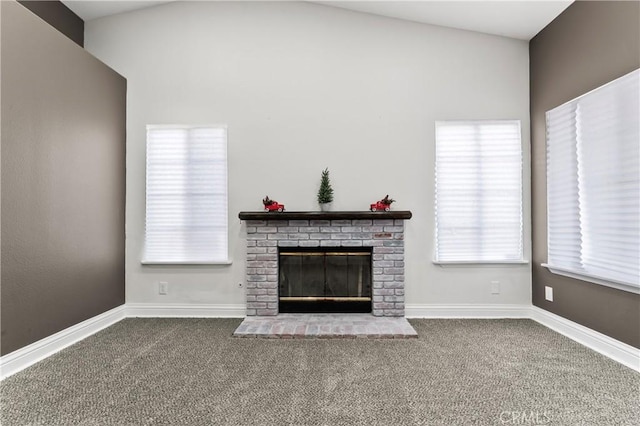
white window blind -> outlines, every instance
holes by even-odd
[[[547,266],[554,272],[574,274],[607,285],[640,288],[640,71],[636,70],[608,84],[547,112],[546,116],[547,134],[548,262]]]
[[[143,263],[228,263],[227,172],[227,127],[215,126],[161,126],[149,125],[147,129],[146,197],[145,241]]]
[[[435,199],[436,221],[436,239],[435,262],[440,263],[506,263],[523,261],[522,182],[522,155],[520,121],[454,121],[436,122],[436,189]]]

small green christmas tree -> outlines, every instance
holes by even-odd
[[[321,204],[331,203],[333,200],[333,190],[330,183],[329,176],[329,172],[327,167],[322,172],[320,187],[317,196],[318,203]]]

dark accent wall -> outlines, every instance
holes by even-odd
[[[84,21],[60,1],[56,0],[41,1],[23,0],[17,1],[27,8],[71,39],[83,48],[84,45]]]
[[[1,1],[1,195],[1,355],[6,354],[123,304],[125,291],[124,282],[125,137],[126,80],[15,1]]]
[[[532,296],[534,305],[636,347],[640,347],[640,295],[553,274],[539,264],[547,262],[546,163],[545,112],[640,67],[640,3],[635,1],[579,1],[574,3],[535,37],[530,43],[532,154],[533,280]],[[545,301],[544,286],[551,286],[554,290],[554,302]]]

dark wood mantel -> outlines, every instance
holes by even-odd
[[[322,220],[345,219],[410,219],[412,215],[411,211],[397,211],[381,212],[359,211],[334,211],[324,212],[320,211],[264,212],[248,212],[240,212],[238,216],[242,220]]]

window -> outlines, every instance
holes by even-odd
[[[146,200],[145,246],[142,263],[194,264],[228,263],[227,174],[227,128],[220,126],[163,126],[149,125],[147,129]]]
[[[547,136],[548,264],[544,264],[553,272],[636,292],[640,289],[640,99],[640,71],[637,70],[608,84],[547,112],[546,116]]]
[[[522,179],[522,155],[520,121],[454,121],[436,122],[436,189],[435,194],[436,240],[435,263],[500,263],[523,262]]]

